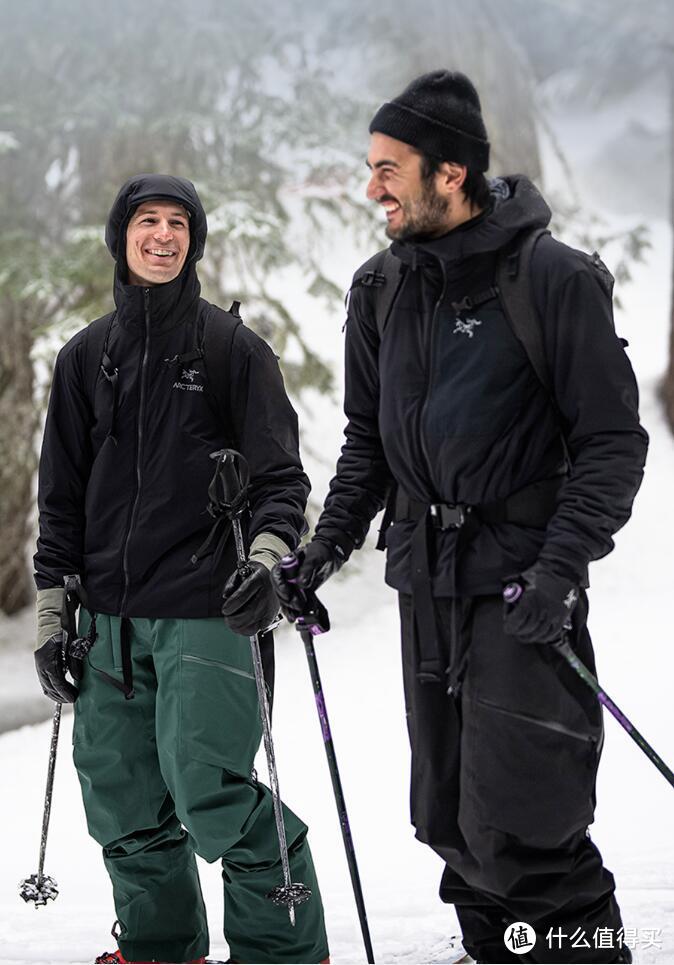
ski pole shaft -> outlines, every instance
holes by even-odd
[[[269,708],[258,637],[257,633],[250,638],[251,649],[265,751],[269,774],[275,820],[278,837],[284,883],[284,887],[290,894],[291,880],[285,825],[283,817],[275,755],[271,731]],[[246,576],[248,571],[246,554],[239,518],[233,518],[232,525],[241,575]],[[293,901],[288,904],[288,911],[291,924],[295,926],[295,909]]]
[[[296,620],[296,628],[300,633],[307,659],[331,780],[355,902],[368,963],[374,965],[375,961],[358,867],[342,785],[338,766],[318,664],[313,643],[313,637],[329,631],[329,620],[327,612],[313,592],[308,592],[296,587],[297,591],[303,598],[306,605],[305,613]],[[293,553],[282,559],[280,564],[288,581],[293,583],[299,566],[297,558]]]
[[[552,645],[564,658],[579,676],[594,693],[599,701],[611,714],[658,770],[663,775],[670,785],[674,787],[674,775],[672,771],[626,716],[602,688],[598,680],[577,656],[568,641],[567,634],[571,626],[565,626],[562,640]],[[524,591],[519,583],[511,583],[506,586],[503,592],[503,597],[506,603],[515,604]]]
[[[39,887],[44,877],[44,866],[52,799],[54,777],[62,707],[62,703],[56,703],[53,716],[52,730],[44,806],[39,861],[37,877]]]
[[[571,666],[596,695],[599,701],[611,714],[670,784],[674,788],[674,775],[672,771],[638,730],[607,694],[594,676],[576,655],[565,636],[561,643],[554,644],[555,649],[562,654]]]
[[[359,873],[342,785],[336,757],[322,685],[311,633],[307,630],[302,630],[300,634],[305,648],[324,744],[349,871],[368,963],[371,965],[375,962]]]

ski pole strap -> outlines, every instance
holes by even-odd
[[[64,591],[61,615],[61,625],[67,636],[68,641],[74,640],[77,636],[77,624],[76,619],[77,611],[81,603],[80,595],[81,585],[79,575],[69,575],[64,577]]]
[[[250,473],[248,464],[245,458],[235,450],[225,449],[213,452],[209,458],[216,459],[216,468],[208,489],[209,501],[207,511],[216,519],[223,516],[232,519],[240,517],[248,507],[248,488],[250,480]]]
[[[230,534],[233,520],[238,519],[245,513],[248,507],[248,489],[250,478],[248,463],[242,455],[235,450],[225,449],[211,453],[210,458],[216,459],[216,467],[208,489],[208,499],[207,512],[215,520],[204,541],[191,558],[191,562],[195,565],[204,557],[222,549]]]

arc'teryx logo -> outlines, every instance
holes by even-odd
[[[183,369],[179,380],[173,383],[173,389],[188,391],[203,392],[204,388],[203,384],[197,383],[195,382],[195,378],[200,375],[199,371],[191,369],[187,370]]]
[[[482,324],[481,320],[473,318],[468,318],[464,320],[457,317],[455,327],[452,334],[465,334],[470,338],[474,338],[474,328]]]
[[[569,591],[564,601],[564,605],[567,609],[571,610],[575,605],[578,599],[578,593],[576,589],[572,587]]]

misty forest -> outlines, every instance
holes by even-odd
[[[34,482],[43,416],[55,352],[71,333],[110,309],[112,262],[102,240],[106,215],[121,183],[141,170],[174,173],[194,180],[209,214],[209,239],[200,274],[205,297],[226,306],[233,298],[243,302],[246,322],[275,345],[292,396],[336,394],[333,367],[304,340],[301,321],[273,291],[273,273],[293,265],[303,280],[305,303],[333,312],[339,326],[344,281],[335,277],[316,240],[349,234],[365,255],[382,247],[382,234],[363,192],[368,120],[377,106],[420,72],[441,66],[466,71],[479,89],[493,150],[490,174],[526,172],[545,190],[541,153],[543,143],[565,172],[565,190],[552,198],[559,236],[589,250],[610,248],[618,296],[649,247],[648,213],[631,215],[618,237],[603,224],[601,204],[580,203],[563,141],[554,135],[548,117],[551,103],[619,105],[648,82],[668,105],[667,130],[653,131],[644,116],[641,157],[627,156],[634,193],[652,177],[663,218],[674,217],[671,165],[674,69],[670,3],[652,0],[638,7],[629,0],[430,0],[420,8],[397,2],[386,8],[343,2],[207,0],[92,3],[85,0],[0,0],[3,46],[0,64],[0,495],[0,611],[12,616],[34,599],[30,560],[35,525]],[[662,359],[662,404],[674,429],[674,316],[669,359]]]

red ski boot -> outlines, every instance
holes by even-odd
[[[129,965],[128,960],[125,959],[118,948],[116,951],[111,953],[105,952],[100,956],[95,959],[95,965]],[[197,960],[193,960],[189,965],[204,965],[207,961],[206,957],[202,957]],[[142,965],[148,965],[148,963],[142,963]]]

